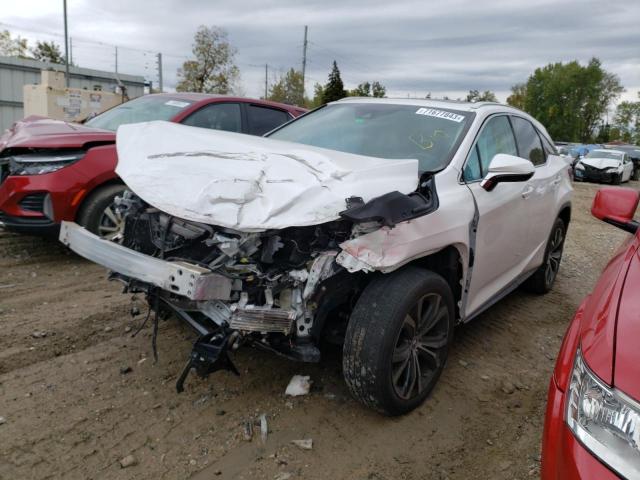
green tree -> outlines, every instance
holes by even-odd
[[[28,58],[28,44],[27,39],[22,38],[19,36],[13,38],[8,30],[0,31],[0,55],[7,56],[11,56],[23,58]]]
[[[268,99],[274,101],[280,102],[292,105],[299,105],[301,106],[305,104],[302,73],[291,68],[286,74],[280,76],[277,82],[270,86]]]
[[[369,97],[382,98],[386,95],[386,88],[380,82],[376,81],[372,83],[367,81],[358,85],[355,89],[349,91],[348,94],[350,96],[365,97]]]
[[[526,83],[520,83],[511,87],[512,94],[507,98],[507,104],[519,109],[524,110],[525,101],[526,95]]]
[[[319,83],[314,83],[314,95],[312,99],[306,101],[306,106],[309,108],[316,108],[323,105],[324,87]]]
[[[617,138],[630,143],[640,144],[640,92],[638,92],[639,101],[634,102],[630,101],[624,101],[617,105],[614,121],[614,124],[618,134]]]
[[[586,66],[582,66],[576,61],[552,64],[536,69],[527,81],[524,87],[517,85],[513,88],[510,105],[517,105],[523,95],[522,108],[544,124],[552,137],[562,140],[588,142],[592,140],[610,105],[624,90],[617,76],[603,69],[599,60],[594,57]]]
[[[65,64],[65,59],[61,52],[59,45],[52,41],[50,42],[42,42],[38,41],[35,47],[30,50],[33,56],[36,60],[53,63],[60,64]]]
[[[334,60],[331,72],[329,74],[327,84],[324,86],[323,91],[322,103],[327,103],[338,100],[347,96],[336,61]]]
[[[192,52],[195,58],[184,62],[182,68],[178,69],[178,75],[179,81],[176,87],[177,92],[183,91],[224,94],[232,93],[239,83],[239,71],[234,62],[236,49],[229,44],[227,32],[219,27],[200,26],[195,34]]]
[[[480,102],[484,101],[491,102],[498,102],[497,98],[493,92],[489,90],[485,90],[484,92],[480,92],[477,90],[470,90],[466,98],[466,102]]]

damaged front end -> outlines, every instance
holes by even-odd
[[[182,391],[185,380],[192,369],[203,377],[217,370],[224,369],[237,373],[228,353],[244,345],[252,345],[298,361],[315,362],[320,361],[320,338],[341,342],[352,307],[370,276],[365,275],[371,268],[356,268],[341,259],[342,245],[354,238],[382,228],[393,228],[396,224],[434,211],[438,205],[433,179],[421,183],[419,191],[407,195],[396,192],[364,202],[357,198],[348,198],[340,219],[310,226],[299,226],[256,232],[245,232],[182,219],[168,214],[148,204],[129,191],[117,200],[119,212],[125,220],[124,232],[118,243],[100,239],[73,223],[63,222],[59,239],[77,253],[112,270],[111,278],[125,283],[125,292],[145,294],[151,309],[155,310],[154,349],[158,315],[169,311],[190,326],[198,334],[191,355],[177,382],[177,391]]]

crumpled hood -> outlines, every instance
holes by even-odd
[[[392,191],[408,193],[416,189],[418,181],[418,161],[414,159],[401,160],[376,158],[345,153],[294,143],[241,134],[190,127],[162,121],[122,125],[117,132],[118,165],[115,171],[132,191],[152,206],[180,218],[249,232],[325,223],[339,218],[339,212],[346,208],[345,199],[352,196],[361,197],[366,201]]]
[[[0,136],[0,151],[6,148],[80,148],[89,142],[113,143],[116,135],[111,131],[102,130],[75,123],[66,122],[61,120],[56,120],[41,116],[33,115],[16,122]]]
[[[604,169],[613,167],[617,168],[621,165],[621,161],[613,159],[607,158],[582,158],[581,163],[585,164],[598,169]]]

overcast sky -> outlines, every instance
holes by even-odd
[[[584,62],[594,56],[601,59],[605,68],[617,74],[627,90],[622,99],[636,99],[640,84],[640,0],[448,0],[394,1],[376,2],[372,0],[216,0],[68,0],[70,34],[73,39],[73,58],[75,63],[88,68],[113,70],[115,58],[113,45],[119,45],[119,72],[141,74],[156,81],[154,52],[163,52],[165,88],[176,87],[176,70],[190,54],[193,34],[200,24],[221,26],[228,31],[230,41],[238,50],[236,61],[240,68],[244,90],[248,96],[261,96],[264,90],[264,64],[269,63],[272,76],[291,67],[301,68],[304,24],[309,26],[307,89],[311,90],[314,82],[325,83],[333,58],[338,62],[346,86],[351,89],[359,82],[377,80],[386,85],[389,96],[425,96],[428,91],[434,96],[461,97],[470,89],[493,90],[503,102],[512,84],[524,81],[535,68],[551,62],[577,60]],[[3,1],[0,26],[31,39],[53,39],[62,44],[63,23],[62,0]]]

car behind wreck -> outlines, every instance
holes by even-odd
[[[229,353],[245,343],[300,361],[319,362],[323,340],[343,344],[343,375],[353,395],[363,403],[391,416],[408,412],[424,401],[444,368],[455,324],[471,320],[522,283],[539,294],[551,289],[559,267],[570,214],[571,188],[568,169],[542,126],[521,111],[501,105],[405,100],[352,99],[329,104],[261,138],[188,128],[163,122],[125,126],[118,130],[118,174],[130,189],[117,203],[126,224],[119,242],[102,240],[73,223],[63,222],[60,239],[76,252],[112,270],[111,278],[124,282],[127,292],[144,292],[157,318],[168,311],[189,324],[199,335],[177,387],[180,391],[191,368],[204,376],[218,369],[235,370]]]

